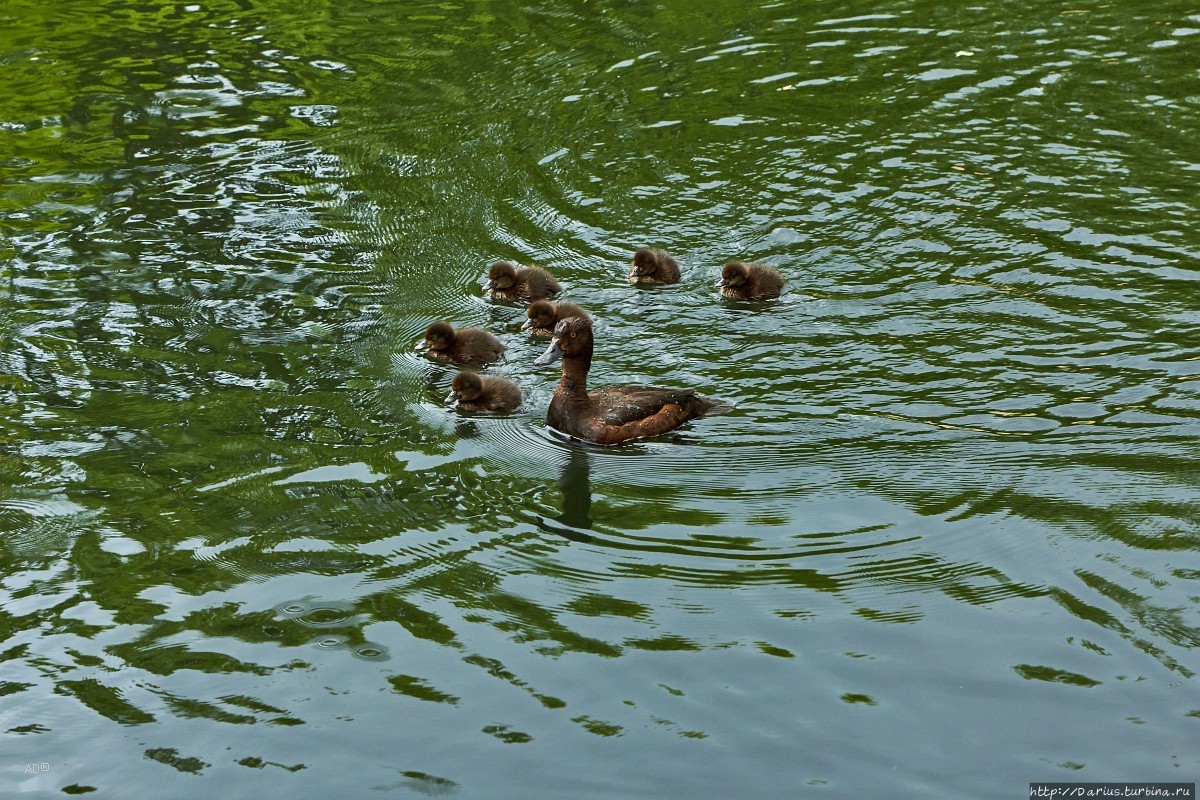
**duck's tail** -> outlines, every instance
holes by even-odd
[[[734,410],[734,405],[720,399],[699,395],[695,395],[698,407],[698,416],[712,416],[725,414]]]

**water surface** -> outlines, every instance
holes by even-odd
[[[1200,628],[1198,260],[1196,7],[1168,1],[1137,5],[846,3],[413,2],[45,4],[14,0],[0,14],[0,208],[0,600],[5,744],[0,786],[35,797],[156,795],[565,797],[1026,796],[1029,781],[1193,781],[1200,766],[1196,677]],[[563,441],[542,422],[558,374],[531,364],[546,344],[521,335],[522,308],[482,298],[483,273],[499,257],[548,266],[598,322],[592,381],[690,386],[736,406],[660,439],[601,450]],[[441,404],[455,371],[412,352],[426,325],[441,318],[498,331],[510,350],[494,371],[520,383],[527,402],[510,416],[462,416]],[[711,285],[730,258],[770,262],[790,280],[777,303],[721,302]],[[668,247],[684,265],[679,286],[636,290],[624,280],[629,257],[641,245]]]

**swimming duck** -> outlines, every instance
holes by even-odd
[[[561,292],[561,287],[549,272],[539,267],[533,266],[519,268],[509,261],[498,261],[489,268],[488,275],[484,288],[488,296],[494,299],[509,300],[532,300],[547,299]]]
[[[670,254],[663,250],[650,248],[641,248],[634,255],[628,277],[631,284],[643,283],[648,284],[670,284],[677,283],[680,279],[680,271],[678,263]]]
[[[554,328],[557,322],[572,316],[587,316],[586,312],[577,305],[569,303],[561,303],[555,304],[545,300],[538,300],[531,304],[527,310],[528,319],[522,326],[522,330],[529,330],[535,336],[549,337],[553,335]]]
[[[720,290],[721,296],[731,299],[742,300],[761,300],[777,298],[785,282],[784,278],[773,268],[760,264],[748,264],[738,261],[734,261],[725,265],[722,271],[722,276],[716,285]]]
[[[721,401],[701,396],[689,389],[680,390],[636,385],[611,386],[587,392],[586,381],[593,353],[593,335],[591,321],[585,317],[570,317],[557,323],[549,348],[533,363],[545,366],[561,358],[563,362],[561,378],[548,410],[547,422],[552,428],[576,438],[603,445],[611,445],[638,438],[653,437],[674,429],[686,421],[710,413],[722,413],[730,407]]]
[[[473,372],[460,372],[453,380],[451,393],[446,399],[447,404],[453,401],[456,408],[468,411],[481,411],[508,412],[516,409],[522,403],[522,392],[515,383],[505,378],[490,376],[482,376]]]
[[[464,328],[456,331],[448,321],[434,322],[427,330],[424,342],[418,345],[418,349],[427,350],[429,356],[454,363],[479,365],[496,361],[506,349],[495,336],[485,330],[474,328]]]

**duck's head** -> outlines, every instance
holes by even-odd
[[[657,271],[658,265],[658,257],[654,250],[647,248],[641,248],[634,254],[629,274],[630,278],[652,275]]]
[[[475,372],[459,372],[452,382],[452,390],[444,402],[457,404],[463,402],[475,402],[482,394],[482,380]]]
[[[749,280],[749,266],[742,262],[734,261],[725,265],[722,271],[722,275],[716,286],[722,288],[735,288],[744,284]]]
[[[484,290],[507,290],[513,287],[518,279],[515,265],[507,261],[498,261],[489,268],[487,281],[484,286]]]
[[[552,363],[563,357],[571,357],[583,354],[590,355],[593,345],[592,326],[590,320],[583,317],[574,316],[562,320],[555,326],[552,340],[546,351],[534,361],[535,365],[544,366]]]
[[[554,326],[556,318],[556,310],[553,304],[544,300],[539,300],[531,304],[527,310],[527,320],[522,326],[523,330],[533,329],[550,328]]]
[[[449,322],[442,321],[431,324],[426,331],[424,345],[425,349],[436,350],[442,350],[451,346],[455,340],[456,336],[453,328]]]

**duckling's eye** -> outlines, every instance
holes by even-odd
[[[571,338],[573,339],[577,337],[577,333],[576,332],[572,332],[571,334]]]

